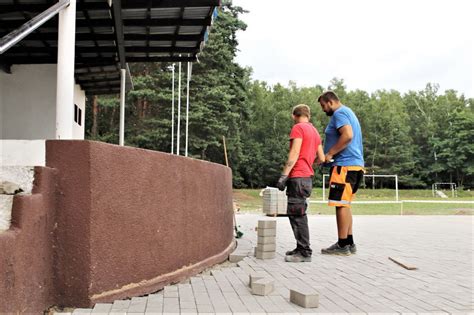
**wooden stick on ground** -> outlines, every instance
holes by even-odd
[[[412,265],[410,265],[405,262],[399,258],[395,258],[389,257],[390,260],[399,265],[408,270],[414,270],[419,269],[416,266]]]
[[[226,145],[225,136],[223,136],[223,141],[224,151],[226,166],[229,167],[228,159],[227,154]]]

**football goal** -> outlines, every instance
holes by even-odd
[[[450,190],[452,198],[458,197],[457,196],[457,187],[456,183],[448,182],[450,183],[436,183],[432,184],[432,191],[433,197],[437,197],[446,198],[448,197],[444,194],[443,190]]]

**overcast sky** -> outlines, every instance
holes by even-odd
[[[328,85],[332,77],[343,78],[348,89],[361,89],[372,92],[378,89],[395,89],[403,92],[423,89],[428,82],[440,84],[440,90],[454,89],[470,97],[474,97],[474,0],[468,0],[262,0],[233,0],[234,4],[242,7],[250,12],[241,17],[248,25],[247,31],[238,33],[240,51],[237,59],[240,64],[253,67],[253,78],[273,84],[278,83],[287,85],[290,80],[296,81],[299,86]]]

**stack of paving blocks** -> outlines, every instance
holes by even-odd
[[[263,212],[268,215],[272,215],[285,214],[287,213],[287,199],[286,192],[279,191],[277,188],[267,187],[263,193]]]
[[[255,250],[255,254],[256,258],[261,259],[271,259],[275,258],[276,248],[276,220],[258,220],[257,234],[258,238],[257,242],[257,246]]]

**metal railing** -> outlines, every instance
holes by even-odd
[[[34,31],[43,24],[49,20],[57,14],[64,8],[68,6],[70,2],[69,0],[59,0],[58,2],[43,12],[34,17],[30,20],[25,23],[20,27],[18,29],[14,30],[0,39],[0,55],[7,51],[10,48]]]

